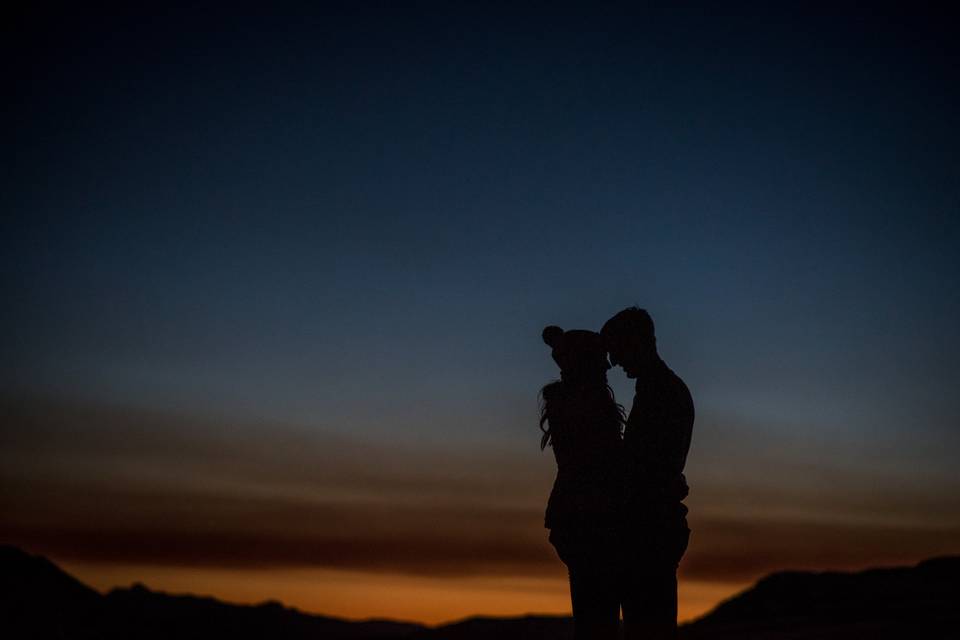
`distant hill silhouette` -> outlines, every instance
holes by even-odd
[[[0,545],[0,626],[7,637],[21,638],[98,638],[107,616],[105,597],[64,572],[45,558],[29,555],[13,547]]]
[[[856,573],[824,572],[779,572],[763,578],[752,588],[722,603],[706,616],[684,627],[682,637],[686,640],[727,640],[748,638],[754,640],[807,638],[825,640],[860,638],[882,640],[889,638],[960,638],[960,589],[960,557],[944,557],[925,561],[914,567],[872,569]]]
[[[9,546],[0,546],[0,628],[7,639],[115,639],[206,638],[301,640],[487,640],[567,640],[572,638],[572,619],[560,616],[529,616],[514,618],[477,617],[433,628],[422,625],[385,620],[353,621],[303,613],[274,602],[253,606],[225,604],[213,598],[167,595],[139,585],[101,595],[42,558]],[[766,577],[750,589],[725,602],[704,617],[681,628],[683,640],[876,639],[912,637],[928,640],[960,637],[960,600],[956,595],[960,572],[960,556],[932,559],[910,568],[873,569],[857,573],[780,572]]]
[[[0,546],[0,633],[7,639],[128,639],[153,640],[222,638],[232,640],[261,639],[294,640],[388,640],[410,637],[414,632],[427,629],[422,625],[382,620],[356,621],[306,614],[274,602],[251,606],[227,604],[213,598],[169,595],[152,591],[139,584],[127,589],[115,589],[104,596],[84,585],[44,558],[28,554],[12,546]]]
[[[521,617],[501,618],[479,616],[433,628],[413,634],[409,640],[573,640],[573,623],[571,617],[530,615]]]

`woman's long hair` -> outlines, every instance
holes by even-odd
[[[598,428],[602,428],[606,423],[620,431],[625,423],[625,412],[623,406],[616,402],[613,390],[608,383],[605,375],[588,384],[575,384],[563,379],[554,381],[544,386],[538,394],[540,415],[539,426],[543,434],[541,440],[541,451],[550,443],[552,447],[556,428],[561,428],[575,414],[599,422]]]

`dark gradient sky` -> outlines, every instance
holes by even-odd
[[[550,454],[537,451],[536,391],[557,373],[538,334],[546,323],[593,329],[622,307],[639,303],[655,316],[662,355],[690,386],[699,409],[689,470],[695,536],[684,569],[693,581],[744,581],[781,566],[859,566],[960,550],[960,394],[960,198],[958,45],[948,16],[868,7],[848,9],[597,5],[577,8],[323,3],[323,8],[252,14],[201,9],[72,15],[45,8],[14,15],[4,27],[6,183],[2,191],[2,453],[1,533],[9,540],[83,565],[94,582],[122,562],[169,572],[170,567],[312,567],[355,571],[386,584],[398,575],[462,576],[564,577],[539,528],[552,472]],[[300,599],[318,611],[379,614],[373,603]],[[410,614],[437,621],[460,612],[441,608]],[[629,405],[632,388],[617,374],[618,398]],[[504,610],[478,595],[478,613]]]

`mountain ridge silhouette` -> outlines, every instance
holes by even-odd
[[[572,638],[572,619],[564,616],[531,615],[508,618],[476,616],[434,627],[414,623],[375,618],[357,621],[305,613],[270,600],[256,605],[229,604],[208,596],[176,595],[153,591],[141,583],[100,594],[41,556],[32,555],[13,546],[0,545],[0,618],[7,638],[143,639],[224,637],[239,640],[250,638],[354,640],[472,640],[484,638],[540,640]],[[901,638],[906,633],[920,634],[925,638],[955,638],[960,630],[960,609],[955,594],[960,575],[960,555],[929,559],[911,567],[874,568],[854,573],[783,571],[765,576],[752,587],[723,602],[702,617],[681,627],[681,638],[688,640],[779,639]]]

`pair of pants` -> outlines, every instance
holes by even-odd
[[[568,570],[576,640],[616,640],[619,632],[622,559],[619,554],[620,544],[619,530],[612,527],[606,529],[574,528],[552,528],[549,538]]]
[[[606,571],[597,571],[594,566],[568,566],[575,640],[614,640],[618,638],[620,622],[620,575]]]
[[[690,532],[684,516],[680,513],[679,517],[637,521],[615,530],[553,529],[549,539],[568,568],[576,640],[611,640],[618,637],[620,613],[622,607],[625,640],[674,640],[677,636],[677,567],[688,545]]]
[[[624,566],[620,586],[620,593],[623,615],[625,640],[673,640],[677,638],[677,616],[678,612],[676,572],[680,561],[688,546],[690,532],[684,515],[672,518],[668,517],[656,522],[636,523],[625,528],[624,553]]]
[[[628,568],[624,573],[621,591],[621,604],[623,612],[624,640],[675,640],[677,636],[677,589],[676,566],[663,563],[652,563],[646,566]]]
[[[597,572],[591,567],[569,567],[571,597],[576,640],[612,640],[618,638],[621,606],[623,613],[624,640],[674,640],[677,636],[677,589],[676,566],[655,563],[650,566],[629,568],[619,573]]]

